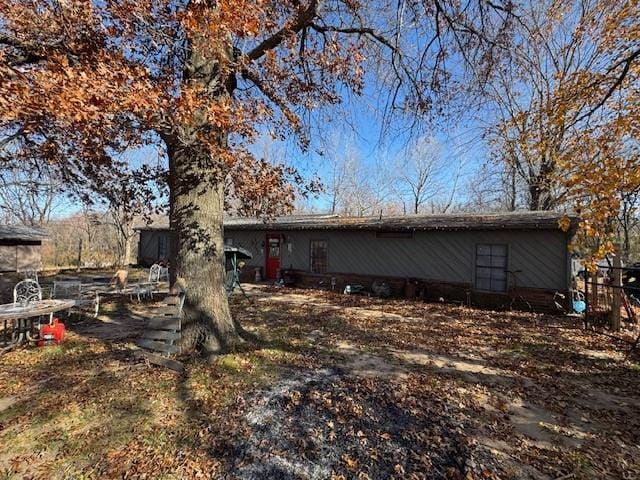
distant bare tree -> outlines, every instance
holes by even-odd
[[[124,267],[128,266],[131,260],[132,242],[136,232],[134,229],[136,218],[136,214],[121,206],[112,206],[109,211],[110,216],[117,233],[117,265]]]
[[[133,181],[115,181],[103,183],[98,190],[100,195],[96,200],[106,207],[106,214],[102,216],[101,223],[111,225],[115,232],[117,259],[115,263],[119,266],[128,266],[131,260],[132,243],[136,233],[134,229],[136,223],[142,223],[154,214],[164,212],[164,206],[163,201],[166,188],[162,182],[162,174],[160,170],[154,169],[148,169],[139,171],[123,170],[123,175],[137,179]]]
[[[351,154],[346,166],[347,171],[346,188],[342,210],[345,214],[357,216],[365,216],[378,215],[387,209],[392,193],[392,174],[389,170],[391,166],[382,158],[378,157],[365,164],[358,151],[356,155]]]
[[[624,258],[628,260],[631,255],[631,250],[633,237],[639,235],[640,219],[639,211],[640,203],[640,188],[627,173],[625,168],[624,175],[628,178],[621,187],[615,194],[619,203],[617,219],[617,236],[621,241],[623,250]],[[640,142],[628,141],[621,152],[621,157],[625,159],[625,165],[637,163],[640,153]]]
[[[461,163],[444,158],[441,144],[432,137],[424,137],[419,139],[401,153],[396,163],[396,188],[404,204],[409,203],[411,213],[418,214],[426,204],[430,204],[432,213],[444,213],[452,207],[461,172]]]
[[[509,209],[516,209],[519,197],[527,199],[524,207],[530,210],[551,210],[559,207],[565,194],[564,187],[557,177],[558,160],[565,152],[578,118],[583,112],[578,109],[557,109],[555,92],[579,71],[599,61],[593,38],[579,26],[594,13],[597,1],[585,0],[559,2],[552,0],[528,0],[521,3],[518,13],[518,21],[513,24],[515,34],[512,40],[511,53],[500,68],[493,68],[488,81],[469,83],[479,85],[486,108],[483,114],[489,146],[493,151],[493,159],[503,163],[507,181],[505,193],[510,195]],[[486,79],[481,69],[479,78]]]
[[[325,176],[327,180],[324,185],[324,197],[326,209],[329,213],[356,216],[376,215],[383,211],[387,212],[392,192],[392,175],[384,154],[377,152],[365,161],[355,139],[342,137],[338,134],[329,135],[324,154],[327,172]]]
[[[344,201],[343,196],[347,188],[349,162],[347,160],[344,155],[330,155],[328,162],[330,170],[330,178],[326,188],[327,193],[329,197],[330,205],[329,210],[331,214],[337,213],[341,201]]]
[[[107,212],[94,210],[87,206],[83,206],[79,211],[64,217],[53,218],[45,227],[51,239],[43,245],[43,263],[49,267],[66,267],[77,266],[80,252],[81,266],[104,267],[116,264],[118,259],[117,233]]]
[[[6,221],[10,223],[17,223],[30,226],[41,226],[49,222],[52,212],[59,207],[64,199],[62,193],[62,183],[51,171],[47,165],[31,165],[19,162],[8,162],[0,168],[0,208]]]
[[[638,213],[638,206],[640,206],[640,188],[635,190],[622,192],[620,201],[621,205],[620,212],[618,216],[618,224],[619,236],[622,240],[624,258],[628,260],[630,257],[632,238],[633,235],[638,233],[637,231],[640,224],[640,219]]]

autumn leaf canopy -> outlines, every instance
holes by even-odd
[[[209,152],[207,168],[213,178],[227,178],[227,196],[248,213],[260,202],[262,208],[277,210],[290,207],[296,183],[311,191],[319,187],[314,182],[305,184],[301,176],[285,162],[275,165],[253,157],[247,147],[264,133],[279,138],[295,136],[301,149],[309,147],[311,123],[316,112],[340,103],[347,95],[361,95],[370,83],[384,86],[384,115],[398,114],[413,119],[434,109],[438,94],[453,84],[445,61],[464,50],[465,55],[478,57],[495,47],[509,24],[508,4],[479,2],[463,7],[454,2],[414,3],[343,1],[301,1],[121,0],[93,1],[69,0],[6,0],[0,7],[0,129],[5,160],[44,161],[57,166],[64,177],[73,183],[100,186],[103,178],[125,169],[117,160],[117,153],[146,144],[206,145]]]

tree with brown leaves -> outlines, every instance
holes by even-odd
[[[305,182],[290,166],[275,166],[254,159],[246,147],[265,131],[280,137],[296,135],[302,148],[309,144],[307,121],[317,110],[337,105],[349,92],[360,95],[371,81],[383,86],[386,96],[385,118],[398,114],[411,125],[433,109],[438,97],[451,83],[449,66],[453,56],[460,55],[467,61],[495,56],[492,52],[509,31],[511,1],[467,2],[436,0],[427,2],[336,0],[241,0],[225,1],[203,0],[6,0],[0,4],[0,133],[30,150],[30,159],[55,165],[67,182],[101,184],[101,180],[118,174],[120,168],[113,155],[128,148],[159,142],[167,148],[170,195],[170,220],[174,233],[172,267],[188,286],[183,327],[190,347],[212,352],[233,348],[241,339],[241,327],[231,317],[224,292],[223,215],[225,203],[234,198],[253,212],[255,205],[267,205],[263,215],[272,215],[292,208],[295,186]]]

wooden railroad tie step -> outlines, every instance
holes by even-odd
[[[174,359],[172,359],[153,353],[143,350],[137,350],[134,354],[136,357],[141,358],[147,361],[152,364],[168,368],[179,373],[183,373],[185,370],[184,364]]]
[[[177,296],[170,296],[165,298],[162,306],[156,309],[154,317],[148,320],[145,330],[137,341],[137,345],[155,353],[145,352],[149,355],[154,355],[152,363],[160,364],[169,368],[173,368],[166,363],[176,361],[168,359],[169,355],[180,353],[180,348],[179,344],[181,336],[180,311],[181,299]],[[160,363],[159,358],[164,360]],[[149,357],[147,360],[152,361]]]

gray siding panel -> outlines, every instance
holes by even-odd
[[[480,243],[508,245],[508,261],[510,270],[522,270],[517,275],[517,285],[523,287],[567,290],[569,274],[567,270],[567,235],[560,231],[542,230],[514,231],[430,231],[416,232],[413,238],[377,238],[375,231],[341,231],[320,230],[316,231],[284,231],[281,249],[281,267],[310,271],[310,240],[325,240],[329,241],[328,262],[328,273],[354,274],[384,277],[418,278],[426,280],[473,285],[475,280],[475,247]],[[236,230],[227,227],[224,238],[230,239],[233,245],[245,248],[253,254],[253,258],[247,262],[247,268],[262,267],[264,275],[266,231]],[[157,255],[157,235],[167,232],[140,232],[140,257]]]
[[[151,261],[155,261],[157,256],[157,239],[158,235],[169,235],[169,232],[160,232],[145,230],[140,231],[138,254],[138,263],[142,264]]]
[[[165,261],[166,258],[158,259],[159,247],[159,238],[163,237],[167,238],[167,254],[170,255],[170,235],[168,231],[160,230],[142,230],[140,232],[138,248],[138,263],[145,263],[149,265],[161,260]]]
[[[260,267],[264,268],[266,260],[264,243],[265,245],[266,233],[263,231],[225,231],[224,236],[226,241],[231,240],[232,246],[241,247],[252,253],[253,257],[252,259],[246,261],[246,268],[251,268]]]
[[[567,285],[566,260],[566,236],[562,232],[548,231],[522,231],[478,232],[468,231],[416,232],[413,238],[377,238],[374,232],[303,231],[299,232],[286,232],[282,250],[281,267],[308,271],[310,263],[309,252],[311,239],[327,240],[329,244],[328,271],[334,273],[371,275],[375,276],[412,277],[436,281],[473,284],[475,279],[475,246],[479,243],[507,244],[509,248],[509,270],[523,270],[517,276],[517,286],[565,290]],[[228,232],[228,236],[238,238],[248,232]],[[251,265],[264,265],[263,254],[258,256],[261,263],[252,260]],[[261,242],[264,237],[264,232],[249,232],[258,237]],[[245,242],[242,246],[255,253]]]

